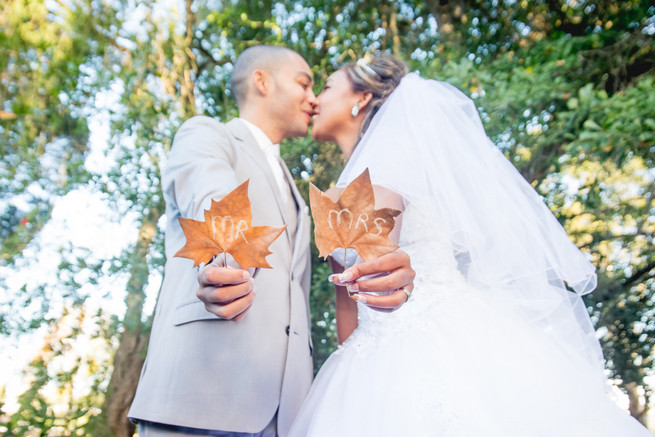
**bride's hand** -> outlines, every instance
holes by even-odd
[[[414,287],[413,282],[416,273],[411,266],[409,255],[401,250],[397,250],[373,260],[353,265],[340,274],[331,275],[329,279],[337,285],[346,286],[351,293],[351,298],[375,310],[386,312],[394,311],[401,307],[408,299]],[[386,291],[386,295],[375,295],[371,292],[382,293]],[[373,278],[360,279],[372,275],[378,275]]]

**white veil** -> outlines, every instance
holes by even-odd
[[[530,323],[538,324],[571,354],[583,358],[603,373],[602,352],[581,296],[593,290],[597,284],[594,267],[570,240],[561,226],[538,194],[487,137],[475,106],[469,98],[449,84],[421,78],[413,73],[407,74],[378,112],[348,162],[336,186],[344,187],[368,167],[370,171],[372,183],[392,190],[401,195],[406,203],[419,205],[435,217],[435,223],[444,227],[461,271],[471,285],[497,294],[497,298],[515,306]],[[569,291],[564,282],[574,291]]]

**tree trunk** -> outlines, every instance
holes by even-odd
[[[632,416],[645,426],[647,427],[647,418],[649,409],[647,396],[640,395],[639,390],[639,386],[635,382],[631,382],[624,385],[628,395],[629,401],[629,411],[631,416]]]
[[[157,222],[163,213],[163,205],[159,205],[143,217],[137,241],[130,259],[130,277],[127,287],[126,304],[127,308],[123,323],[123,331],[120,336],[119,345],[114,357],[114,366],[101,414],[98,420],[98,426],[94,426],[94,437],[131,437],[135,430],[135,425],[128,420],[127,415],[134,396],[146,354],[150,327],[141,321],[145,294],[144,290],[148,282],[149,273],[146,258],[150,246],[156,233]]]
[[[143,326],[133,333],[125,330],[121,336],[119,347],[114,358],[114,369],[108,390],[103,413],[106,409],[109,435],[117,437],[132,437],[136,426],[128,420],[127,415],[135,393],[147,349],[149,327]]]
[[[185,32],[184,47],[181,49],[184,50],[184,63],[180,66],[182,70],[182,76],[180,79],[180,93],[185,117],[189,118],[196,115],[196,108],[194,91],[195,89],[195,80],[198,73],[197,60],[192,50],[193,42],[193,34],[195,23],[197,19],[197,15],[193,11],[193,0],[186,0],[185,5],[185,11],[186,15],[185,24]]]
[[[398,57],[401,53],[400,42],[400,38],[398,30],[397,21],[397,13],[395,9],[392,8],[389,23],[389,27],[391,31],[392,45],[392,53]]]

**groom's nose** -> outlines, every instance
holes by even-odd
[[[318,100],[316,96],[313,91],[314,90],[310,90],[310,94],[308,98],[308,100],[313,109],[315,109],[316,108],[318,104]]]
[[[312,95],[309,101],[310,104],[313,112],[315,112],[317,111],[319,102],[317,97],[315,96],[313,92],[312,91]]]

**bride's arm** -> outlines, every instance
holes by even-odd
[[[375,208],[377,209],[386,208],[390,208],[398,210],[402,212],[404,211],[405,207],[402,196],[393,191],[383,187],[378,186],[374,186]],[[395,218],[395,225],[388,237],[395,243],[398,244],[402,222],[402,214]]]
[[[346,287],[335,284],[336,306],[336,316],[337,338],[340,345],[354,332],[358,325],[357,314],[358,316],[357,304],[349,295]],[[330,265],[334,274],[338,274],[343,272],[343,267],[330,256],[329,259]]]

